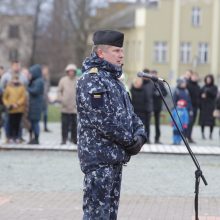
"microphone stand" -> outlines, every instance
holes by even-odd
[[[204,176],[200,167],[200,165],[195,155],[192,151],[186,139],[176,122],[166,102],[159,85],[158,80],[153,80],[155,88],[157,89],[162,99],[164,104],[165,104],[166,108],[168,111],[172,119],[172,120],[176,127],[187,149],[197,169],[196,168],[195,175],[195,205],[195,220],[199,220],[198,213],[198,201],[199,187],[200,179],[201,177],[205,185],[209,185],[208,184]]]

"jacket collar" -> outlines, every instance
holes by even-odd
[[[98,55],[94,52],[93,52],[90,57],[86,58],[84,62],[83,63],[83,72],[91,68],[96,67],[97,67],[99,71],[103,71],[102,70],[108,73],[110,73],[111,77],[115,78],[116,79],[120,78],[122,74],[122,67],[114,65],[107,61],[97,56]]]

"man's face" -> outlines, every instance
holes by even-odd
[[[44,77],[47,77],[49,74],[49,68],[46,66],[45,65],[42,69],[42,73]]]
[[[15,73],[19,73],[20,69],[20,63],[16,62],[12,63],[12,66],[11,67],[13,72]]]
[[[124,53],[123,48],[112,46],[107,46],[103,49],[99,49],[99,50],[98,54],[100,58],[102,58],[110,63],[115,65],[118,66],[122,66],[123,64]]]
[[[198,79],[199,79],[197,74],[193,74],[191,77],[191,80],[194,82],[198,81]]]
[[[76,71],[74,70],[69,70],[68,73],[69,77],[74,77],[76,75]]]

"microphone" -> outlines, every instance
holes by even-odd
[[[161,78],[148,73],[142,72],[138,72],[137,75],[139,77],[148,78],[155,82],[159,81],[163,82],[167,82],[165,80]]]

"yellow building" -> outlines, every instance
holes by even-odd
[[[125,9],[114,14],[101,22],[99,27],[112,28],[119,29],[125,33],[125,40],[124,44],[125,54],[125,60],[124,71],[131,76],[135,76],[137,72],[146,68],[158,70],[159,74],[173,84],[175,83],[178,76],[183,74],[186,69],[191,69],[199,73],[201,77],[209,73],[214,74],[215,78],[219,80],[220,76],[220,14],[220,0],[146,0],[147,3],[142,5],[130,5]]]

